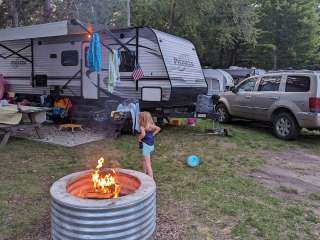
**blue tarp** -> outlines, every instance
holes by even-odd
[[[89,48],[87,56],[87,59],[90,70],[94,72],[100,72],[102,68],[101,52],[100,39],[100,38],[98,33],[93,33],[92,38],[89,44]]]

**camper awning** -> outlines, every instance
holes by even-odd
[[[12,28],[0,29],[0,41],[6,41],[26,39],[49,37],[68,35],[75,34],[81,34],[86,32],[78,26],[73,25],[68,21],[61,21],[59,22],[55,22],[28,26]]]

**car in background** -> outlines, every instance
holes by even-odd
[[[216,107],[217,112],[221,114],[221,122],[228,122],[234,117],[239,118],[255,120],[271,123],[273,127],[274,134],[279,138],[287,140],[296,139],[300,132],[301,128],[306,128],[311,130],[320,129],[320,72],[310,71],[305,70],[297,71],[288,70],[284,71],[271,72],[258,76],[249,77],[241,82],[235,87],[221,95],[220,99]]]

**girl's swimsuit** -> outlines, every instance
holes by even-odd
[[[143,156],[150,156],[151,152],[155,151],[154,150],[154,136],[152,131],[146,131],[145,137],[142,140],[143,147],[142,148],[142,152]]]

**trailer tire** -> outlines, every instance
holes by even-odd
[[[232,117],[229,113],[228,109],[227,108],[224,103],[219,103],[216,107],[216,111],[219,115],[220,114],[219,122],[223,123],[227,123],[231,121]]]

